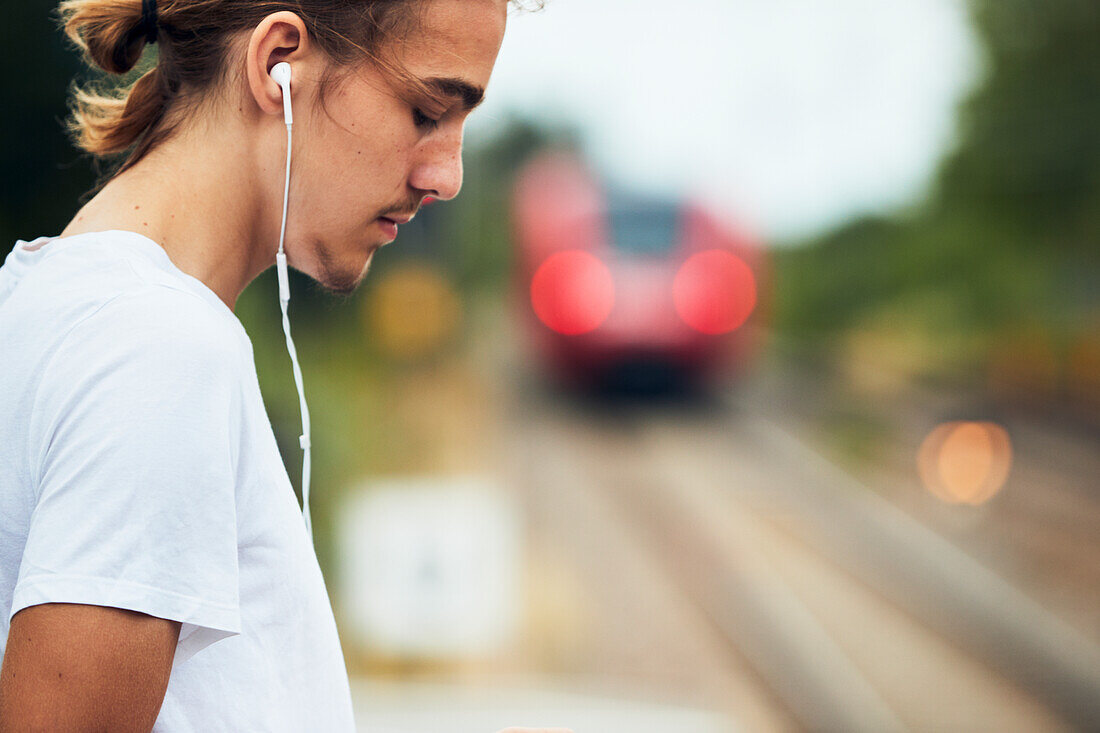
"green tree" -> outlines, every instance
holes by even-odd
[[[1093,253],[1096,248],[1081,246],[1095,240],[1100,189],[1100,4],[1093,0],[977,0],[972,4],[974,24],[984,42],[990,74],[981,87],[966,103],[959,114],[963,144],[942,166],[933,214],[967,217],[995,217],[1010,221],[1029,237],[1040,236],[1045,243],[1080,254]]]
[[[1096,246],[1100,225],[1100,4],[1093,0],[973,0],[972,21],[985,50],[987,76],[959,111],[959,145],[943,162],[928,200],[915,213],[849,224],[803,247],[778,254],[778,321],[782,329],[804,335],[836,333],[869,320],[882,323],[882,313],[905,313],[897,328],[920,328],[937,335],[949,331],[972,340],[1026,323],[1055,333],[1079,328],[1083,316],[1100,308],[1100,247]]]

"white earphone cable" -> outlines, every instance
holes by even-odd
[[[303,514],[306,527],[312,543],[313,538],[309,502],[311,462],[310,423],[308,408],[305,398],[302,374],[293,340],[291,336],[288,312],[288,304],[290,296],[286,257],[284,247],[291,161],[292,123],[287,122],[287,140],[286,173],[284,186],[283,209],[278,253],[276,257],[279,286],[279,296],[282,315],[282,322],[287,344],[287,348],[291,358],[295,382],[299,396],[302,422],[302,434],[299,441],[304,452],[303,463],[302,492]]]

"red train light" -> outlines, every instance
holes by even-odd
[[[535,313],[546,326],[564,335],[576,335],[592,331],[601,325],[611,312],[614,301],[614,283],[609,268],[592,254],[578,250],[556,252],[546,259],[535,272],[531,282],[531,300]]]
[[[757,297],[756,280],[751,268],[742,260],[728,251],[720,250],[709,250],[694,254],[682,265],[673,282],[673,298],[676,311],[686,324],[700,332],[715,335],[731,332],[744,324],[756,306]]]

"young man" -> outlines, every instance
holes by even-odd
[[[287,135],[283,117],[283,91],[270,72],[281,61],[292,68],[293,160],[285,243],[289,263],[332,291],[351,292],[364,277],[373,254],[428,197],[451,199],[461,188],[463,123],[488,84],[505,28],[507,0],[272,0],[250,3],[215,0],[149,0],[65,0],[59,8],[68,33],[100,68],[120,75],[136,65],[145,43],[158,43],[158,64],[117,97],[77,90],[71,128],[81,148],[101,156],[131,151],[125,162],[58,236],[19,242],[0,269],[0,597],[0,730],[353,731],[347,674],[325,585],[262,403],[248,337],[232,312],[241,290],[274,262],[280,233]]]

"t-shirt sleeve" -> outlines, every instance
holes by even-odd
[[[73,327],[44,367],[31,421],[31,465],[36,467],[37,495],[9,618],[25,607],[52,601],[119,607],[182,622],[176,654],[177,663],[220,639],[240,633],[235,434],[239,429],[238,357],[221,317],[193,294],[152,286],[140,292],[118,295]]]

